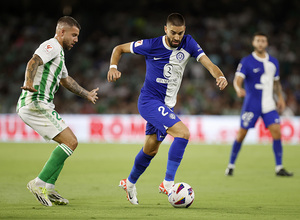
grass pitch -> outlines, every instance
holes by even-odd
[[[300,213],[300,150],[299,146],[284,146],[284,164],[287,169],[293,171],[295,176],[291,178],[274,177],[274,160],[271,145],[247,145],[243,146],[236,164],[236,169],[233,177],[225,177],[224,172],[228,161],[231,145],[189,145],[184,156],[182,163],[178,170],[175,182],[183,181],[191,185],[195,192],[195,201],[189,209],[175,209],[168,203],[167,196],[158,193],[158,187],[164,177],[169,145],[162,145],[157,156],[153,159],[151,164],[139,180],[137,184],[138,198],[141,205],[135,206],[131,205],[126,199],[125,192],[118,187],[119,180],[127,177],[132,167],[135,156],[140,149],[142,145],[110,144],[80,144],[72,156],[66,160],[65,166],[56,185],[60,193],[70,201],[70,205],[64,206],[44,207],[37,202],[34,197],[26,188],[27,182],[36,177],[42,167],[56,145],[54,143],[46,144],[0,143],[0,219],[216,219],[220,220],[225,219],[300,219]]]

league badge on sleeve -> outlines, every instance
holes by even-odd
[[[138,40],[140,41],[136,41],[134,45],[136,47],[141,46],[143,44],[143,40]]]
[[[47,44],[44,49],[46,49],[44,50],[48,53],[52,51],[53,50],[53,46],[49,44]]]

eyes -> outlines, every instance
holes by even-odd
[[[172,35],[174,35],[178,34],[179,36],[183,35],[184,31],[178,32],[178,33],[174,31],[170,30],[172,31],[170,31]]]

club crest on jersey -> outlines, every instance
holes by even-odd
[[[140,41],[136,41],[134,45],[136,47],[141,46],[143,44],[143,40],[138,40]]]
[[[44,50],[48,53],[53,50],[53,49],[52,45],[48,44],[47,44],[44,49],[46,49]]]
[[[177,60],[182,61],[183,60],[185,56],[184,57],[184,53],[180,52],[179,51],[176,55]]]

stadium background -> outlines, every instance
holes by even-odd
[[[187,66],[176,109],[176,113],[187,114],[237,115],[240,111],[241,100],[236,97],[232,84],[235,70],[240,59],[251,52],[251,35],[256,31],[265,31],[270,37],[270,44],[269,53],[278,58],[281,66],[281,79],[288,108],[285,114],[290,115],[300,115],[300,65],[299,61],[300,45],[300,2],[296,0],[292,1],[271,0],[267,1],[230,0],[214,1],[197,0],[189,1],[164,1],[160,0],[144,1],[102,1],[58,0],[42,2],[31,0],[10,0],[1,5],[0,34],[0,113],[14,113],[16,104],[24,78],[24,71],[27,63],[34,51],[41,42],[54,36],[56,21],[63,15],[70,15],[75,17],[80,23],[82,27],[78,43],[66,56],[66,62],[70,75],[86,88],[100,87],[100,99],[96,105],[89,104],[84,100],[75,96],[65,89],[60,89],[55,98],[56,110],[61,113],[82,114],[98,113],[103,114],[137,114],[136,101],[144,79],[145,71],[145,64],[143,56],[127,55],[122,58],[119,68],[124,76],[115,84],[107,83],[106,76],[109,64],[109,60],[113,47],[119,44],[139,39],[156,37],[164,34],[163,27],[167,15],[172,12],[180,12],[185,16],[187,24],[187,33],[194,37],[214,63],[220,67],[228,79],[230,86],[223,92],[219,92],[214,81],[207,71],[192,59]]]
[[[143,133],[139,119],[134,119],[138,113],[136,102],[145,76],[145,62],[142,56],[127,54],[123,56],[119,66],[123,77],[115,83],[108,83],[106,79],[112,49],[119,44],[139,39],[156,37],[164,34],[163,28],[167,15],[173,12],[181,12],[186,19],[187,27],[186,33],[192,35],[215,64],[221,68],[230,83],[224,91],[219,91],[214,80],[202,65],[191,59],[187,66],[175,109],[176,113],[183,115],[194,115],[198,118],[186,118],[196,136],[195,141],[214,141],[214,136],[221,137],[220,142],[231,142],[238,127],[238,121],[242,100],[236,97],[232,84],[237,65],[241,58],[252,51],[251,42],[252,33],[262,31],[270,36],[269,53],[279,59],[281,70],[281,81],[287,106],[283,115],[291,119],[284,122],[283,137],[291,143],[298,143],[300,136],[299,116],[300,112],[300,78],[299,69],[300,28],[299,1],[288,1],[272,0],[266,1],[230,0],[208,1],[204,0],[182,1],[173,0],[131,1],[93,1],[67,0],[43,2],[28,0],[19,1],[13,0],[1,5],[0,34],[0,108],[0,140],[35,140],[37,136],[28,134],[32,130],[24,126],[15,113],[15,107],[24,78],[24,72],[28,61],[40,43],[54,36],[57,19],[64,15],[70,15],[76,18],[82,26],[78,44],[70,51],[66,52],[66,64],[70,75],[82,85],[89,90],[100,86],[99,99],[96,106],[62,88],[58,92],[54,100],[58,113],[72,117],[67,122],[81,141],[98,140],[108,141],[110,138],[101,139],[103,133],[125,135],[124,143],[138,135],[138,140],[143,140]],[[270,135],[266,135],[262,124],[258,123],[255,138],[250,139],[255,142],[266,136],[270,139]],[[198,133],[199,127],[204,127],[204,131],[213,138],[207,140]],[[130,135],[126,135],[128,120],[132,123]],[[122,115],[122,117],[114,117],[106,123],[107,115]],[[88,133],[84,139],[80,137],[87,129]],[[73,117],[79,114],[83,116],[77,120]],[[98,118],[85,116],[97,114]],[[206,118],[212,114],[215,118]],[[225,125],[234,124],[234,128]],[[100,123],[93,123],[93,119]]]

